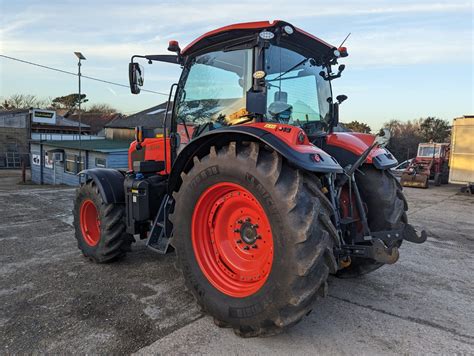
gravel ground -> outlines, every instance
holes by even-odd
[[[231,354],[412,354],[441,353],[474,354],[474,284],[473,280],[474,222],[474,197],[459,195],[457,186],[432,187],[428,190],[405,188],[410,207],[409,219],[417,226],[426,226],[430,237],[423,246],[406,243],[402,246],[400,261],[361,278],[350,280],[330,279],[330,296],[317,304],[312,314],[295,327],[278,336],[269,338],[243,339],[236,337],[231,330],[218,328],[197,310],[192,297],[185,292],[182,279],[173,267],[174,255],[160,256],[147,249],[142,242],[135,244],[132,252],[123,260],[114,264],[96,265],[83,258],[77,249],[73,234],[71,213],[74,190],[69,188],[15,186],[0,175],[0,353],[103,353],[180,354],[184,353]]]

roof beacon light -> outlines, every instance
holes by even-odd
[[[284,30],[286,34],[290,35],[293,34],[294,31],[292,27],[288,25],[287,25],[283,27],[283,31]]]
[[[259,33],[259,37],[265,40],[269,40],[273,39],[275,35],[273,35],[275,34],[269,31],[263,31]]]
[[[347,57],[348,55],[347,48],[345,47],[339,47],[338,50],[340,52],[340,56],[343,57]]]

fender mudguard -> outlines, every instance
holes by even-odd
[[[87,181],[88,180],[92,179],[98,187],[98,188],[103,200],[106,204],[117,203],[125,203],[124,182],[125,176],[119,171],[114,169],[100,168],[95,168],[91,169],[84,170],[78,173],[79,176],[86,176]]]
[[[327,135],[321,146],[325,151],[335,157],[340,164],[344,167],[355,162],[358,158],[373,142],[375,138],[375,135],[351,132],[336,132]],[[397,160],[386,148],[376,147],[371,152],[367,158],[366,163],[371,164],[376,168],[382,170],[388,169],[394,167],[398,164]]]
[[[283,138],[280,138],[283,134],[281,129],[278,133],[273,132],[273,126],[283,127],[287,129],[286,133],[290,132],[289,129],[297,131],[301,129],[288,125],[272,125],[270,129],[269,124],[259,123],[257,124],[233,126],[221,128],[210,131],[190,141],[178,155],[173,165],[170,176],[168,187],[170,194],[179,183],[180,185],[180,174],[188,168],[192,163],[194,156],[202,157],[209,152],[209,147],[213,145],[224,145],[229,142],[236,141],[256,141],[264,143],[272,148],[288,160],[289,163],[297,168],[307,171],[325,173],[342,173],[343,169],[335,159],[321,149],[310,143],[306,137],[306,142],[296,147]],[[316,154],[317,158],[313,158]]]

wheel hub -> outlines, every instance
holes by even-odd
[[[257,240],[259,236],[257,230],[258,225],[255,225],[251,223],[249,218],[249,221],[247,221],[243,222],[240,228],[240,235],[243,242],[244,242],[248,245],[254,245]]]

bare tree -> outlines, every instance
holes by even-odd
[[[34,95],[28,94],[14,94],[2,99],[2,103],[0,105],[0,109],[8,110],[17,109],[41,108],[50,106],[50,100],[46,99],[41,99]]]
[[[110,105],[105,103],[98,103],[88,106],[88,107],[86,111],[87,113],[100,114],[112,114],[117,113],[116,109]]]

